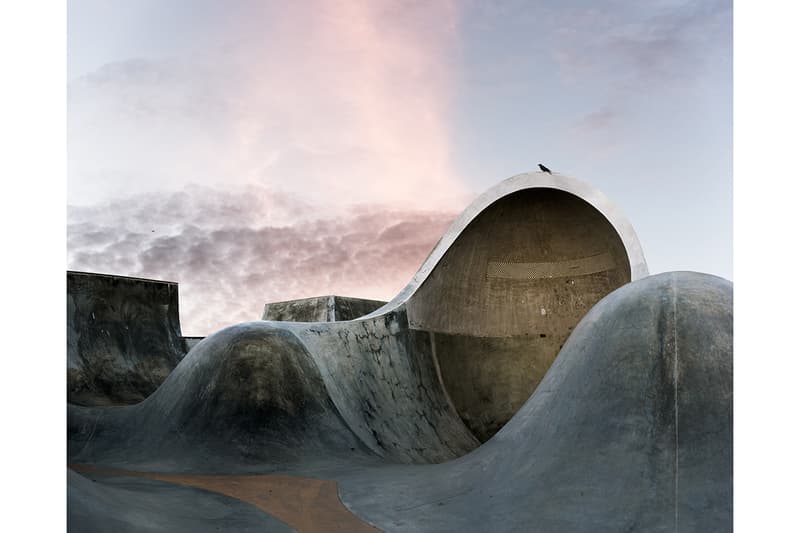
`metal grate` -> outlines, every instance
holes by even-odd
[[[487,278],[512,279],[542,279],[584,275],[611,270],[616,266],[609,252],[604,252],[593,256],[556,262],[523,262],[489,261],[487,267]]]

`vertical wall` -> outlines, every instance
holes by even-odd
[[[187,351],[181,334],[178,310],[178,283],[81,272],[67,272],[67,370],[68,402],[82,405],[108,405],[136,403],[144,399],[158,387],[175,367]]]

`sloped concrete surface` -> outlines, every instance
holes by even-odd
[[[415,467],[378,469],[339,479],[342,500],[357,514],[386,531],[665,531],[732,531],[732,284],[711,275],[680,272],[658,275],[622,287],[598,303],[579,324],[539,387],[512,420],[493,438],[471,454],[445,464]]]

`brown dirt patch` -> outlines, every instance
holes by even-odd
[[[375,533],[379,530],[359,519],[346,508],[338,497],[337,485],[335,481],[280,474],[258,475],[197,475],[156,473],[97,468],[90,465],[77,464],[68,466],[76,471],[86,474],[96,473],[148,478],[202,489],[222,494],[251,504],[284,522],[301,533],[323,533],[330,532]]]

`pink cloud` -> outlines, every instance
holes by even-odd
[[[438,209],[462,205],[471,192],[465,189],[454,170],[450,156],[450,107],[454,94],[451,57],[457,44],[458,11],[452,2],[377,2],[350,0],[323,0],[311,3],[289,2],[263,6],[263,12],[250,16],[264,24],[246,20],[233,21],[224,37],[225,45],[198,43],[193,55],[156,60],[140,59],[109,65],[69,86],[69,203],[86,205],[118,195],[175,190],[189,183],[217,185],[264,184],[322,205],[388,202],[396,206]]]
[[[456,215],[453,211],[427,211],[364,205],[348,210],[336,218],[319,217],[319,209],[279,194],[274,207],[278,221],[282,210],[298,214],[294,222],[271,223],[261,214],[262,204],[245,200],[255,194],[261,202],[274,196],[267,191],[253,186],[235,190],[189,189],[166,196],[138,195],[121,202],[86,208],[71,208],[68,217],[68,269],[179,281],[180,285],[180,313],[184,334],[206,335],[226,325],[259,318],[265,302],[332,294],[389,300],[408,282]],[[224,211],[225,217],[213,215]]]

